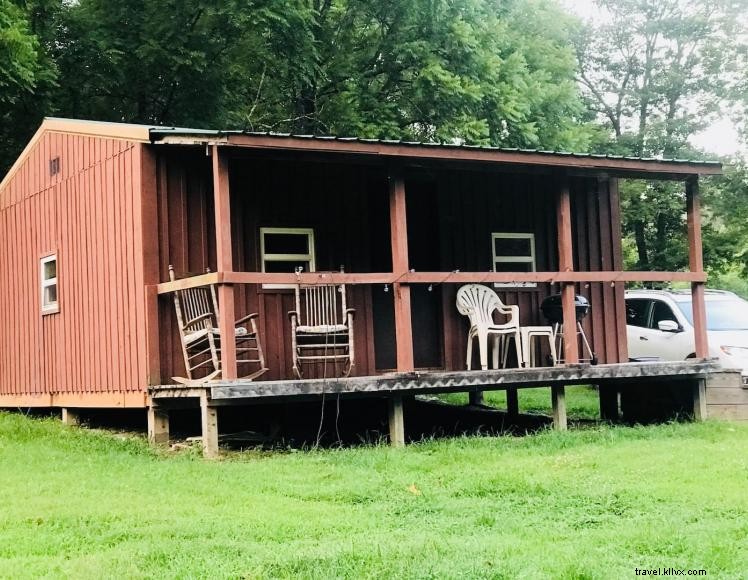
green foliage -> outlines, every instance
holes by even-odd
[[[0,175],[13,160],[37,126],[47,107],[46,94],[55,85],[56,67],[47,56],[43,26],[39,25],[40,16],[47,13],[49,8],[43,0],[25,2],[20,7],[9,0],[0,0]]]
[[[588,386],[568,386],[566,392],[567,414],[571,420],[595,420],[599,418],[599,396],[596,388]],[[550,415],[552,411],[551,406],[551,390],[548,386],[529,389],[518,389],[518,400],[520,412]],[[484,400],[487,405],[501,409],[507,409],[506,391],[485,391]],[[460,405],[468,403],[468,397],[466,393],[448,393],[438,397],[448,403]]]
[[[704,236],[705,262],[711,265],[714,274],[741,274],[744,278],[748,278],[748,217],[748,167],[745,161],[732,159],[732,163],[726,165],[724,175],[706,181],[703,188],[704,201],[706,206]],[[730,280],[729,275],[726,280]]]
[[[0,412],[0,576],[12,578],[66,577],[83,578],[458,578],[589,578],[630,577],[635,567],[705,568],[710,577],[740,578],[748,567],[748,505],[745,491],[748,427],[730,423],[676,424],[643,428],[603,427],[559,433],[548,431],[534,436],[467,438],[428,441],[397,450],[385,446],[263,456],[248,451],[214,463],[186,454],[149,451],[142,439],[62,427],[58,422]]]
[[[36,84],[36,78],[39,71],[39,48],[37,38],[31,33],[23,12],[8,0],[0,0],[0,106],[6,107],[16,101],[21,93],[33,90]]]
[[[553,149],[585,149],[594,129],[583,123],[585,113],[574,81],[575,61],[568,34],[577,24],[555,4],[533,0],[391,0],[383,3],[360,0],[217,1],[83,0],[72,2],[41,0],[25,5],[38,26],[37,34],[51,65],[59,70],[59,88],[38,101],[29,123],[44,114],[106,120],[205,127],[235,126],[248,129],[318,133]],[[17,149],[29,135],[22,129],[12,143]]]
[[[581,31],[576,40],[580,68],[579,75],[589,107],[609,128],[612,140],[599,139],[594,145],[599,149],[626,155],[677,157],[686,158],[704,156],[689,147],[687,139],[708,124],[720,107],[731,98],[729,87],[734,76],[733,63],[743,47],[738,26],[741,2],[730,0],[666,0],[655,2],[648,0],[598,0],[598,5],[609,14],[609,21]],[[627,246],[636,248],[636,257],[629,255],[627,266],[639,269],[679,270],[688,264],[685,230],[684,193],[682,184],[654,183],[628,181],[621,185],[624,233],[632,240]],[[705,265],[713,272],[722,271],[730,265],[730,252],[725,246],[728,241],[716,220],[706,220],[704,234]],[[716,217],[716,206],[706,211]]]

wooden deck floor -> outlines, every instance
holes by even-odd
[[[660,389],[649,389],[647,384],[657,382],[665,386],[674,386],[692,401],[692,407],[686,411],[699,421],[707,416],[705,389],[706,379],[722,369],[714,360],[696,360],[679,362],[657,362],[592,365],[565,365],[556,367],[481,371],[396,373],[374,376],[322,379],[267,381],[229,380],[190,385],[162,385],[149,388],[148,427],[150,440],[157,443],[169,441],[169,409],[178,406],[199,404],[201,412],[203,451],[206,457],[218,455],[218,407],[266,402],[293,402],[331,394],[349,397],[379,397],[388,399],[390,442],[397,447],[405,443],[404,414],[404,397],[423,393],[470,392],[507,389],[508,416],[518,415],[517,389],[551,386],[553,424],[556,429],[566,429],[567,424],[564,386],[572,384],[599,385],[601,418],[616,420],[619,410],[619,397],[628,387],[642,389],[647,393]]]
[[[622,384],[645,381],[661,381],[670,379],[701,378],[721,369],[716,362],[707,360],[697,361],[632,363],[593,365],[566,365],[555,367],[477,371],[393,373],[375,376],[321,379],[262,381],[214,381],[189,387],[181,385],[163,385],[152,387],[149,392],[153,399],[191,397],[207,391],[212,401],[216,404],[282,397],[312,397],[324,394],[342,394],[364,396],[451,392],[467,392],[481,390],[499,390],[511,387],[520,388],[577,384]]]

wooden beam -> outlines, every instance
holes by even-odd
[[[551,387],[553,424],[554,429],[563,431],[567,429],[567,418],[565,396],[565,387],[562,385],[555,385]]]
[[[408,245],[406,195],[404,178],[401,171],[393,169],[389,178],[390,191],[389,196],[392,262],[393,274],[401,277],[407,275],[409,266]],[[395,323],[397,371],[406,372],[414,369],[413,341],[412,331],[411,312],[410,287],[399,283],[394,283],[393,288]]]
[[[494,272],[407,272],[403,274],[397,274],[393,272],[377,273],[348,273],[324,272],[294,274],[253,272],[215,272],[157,284],[157,294],[166,294],[179,290],[203,286],[216,283],[221,284],[343,284],[354,285],[403,283],[404,284],[447,284],[519,282],[551,283],[574,282],[580,283],[603,282],[664,282],[669,281],[692,282],[702,282],[706,280],[706,274],[702,272],[622,271],[599,271],[587,272],[572,271],[568,272],[520,272],[516,273]]]
[[[69,408],[65,407],[62,408],[61,419],[63,424],[67,426],[80,426],[80,416],[79,411]]]
[[[216,243],[217,271],[228,272],[233,271],[233,266],[229,180],[229,171],[228,162],[217,145],[212,145],[212,154],[213,180],[215,213]],[[234,323],[235,319],[234,286],[222,284],[217,287],[220,312],[219,325],[221,340],[221,364],[222,376],[227,379],[237,378],[236,348]]]
[[[160,283],[156,286],[158,294],[168,294],[180,290],[205,286],[216,284],[223,281],[225,273],[213,272],[211,273],[203,274],[180,279],[168,282]]]
[[[517,416],[519,413],[518,390],[516,387],[509,387],[506,391],[507,407],[507,411],[510,416]]]
[[[140,205],[139,217],[136,221],[137,227],[136,243],[140,246],[135,248],[136,267],[143,269],[144,297],[145,302],[144,313],[145,336],[142,346],[144,350],[146,365],[146,385],[155,385],[161,383],[159,317],[158,296],[155,286],[159,281],[159,261],[157,173],[157,164],[156,155],[151,146],[140,144],[137,149],[140,156],[140,172],[139,193],[137,201]]]
[[[565,364],[574,364],[579,362],[579,357],[577,327],[575,304],[576,289],[574,284],[562,284],[561,292],[563,321],[563,346],[564,350],[563,355]]]
[[[700,199],[698,177],[691,177],[686,182],[687,220],[689,251],[689,265],[692,272],[703,273],[703,262],[701,222]],[[692,293],[693,324],[694,328],[695,352],[697,358],[705,358],[709,356],[705,299],[705,284],[701,281],[693,281],[691,285]]]
[[[82,390],[78,392],[35,394],[31,393],[23,394],[0,394],[0,408],[60,408],[65,407],[77,409],[84,408],[146,408],[146,393],[142,390],[126,392],[96,392]]]
[[[218,423],[217,408],[211,404],[211,400],[207,393],[203,393],[200,398],[201,418],[201,432],[203,452],[204,457],[209,458],[214,458],[219,455],[218,438]]]
[[[618,391],[617,387],[610,385],[600,385],[598,388],[600,411],[600,419],[606,421],[618,421],[620,418],[618,395]]]
[[[702,376],[722,369],[715,361],[678,361],[590,365],[584,364],[549,367],[468,371],[389,373],[385,375],[338,378],[270,381],[252,380],[217,381],[205,384],[205,388],[209,388],[214,405],[221,400],[257,399],[271,397],[310,396],[332,393],[370,395],[376,394],[462,392],[478,389],[483,390],[498,390],[513,386],[519,387],[544,386],[555,384],[599,384],[616,383],[628,380],[666,380]],[[165,397],[175,397],[182,390],[195,392],[193,388],[176,385],[166,385],[149,389],[152,397],[160,397],[163,391]]]
[[[574,270],[573,255],[572,224],[569,179],[565,175],[560,177],[560,183],[557,195],[557,220],[558,242],[559,268],[560,272],[570,272]],[[575,302],[576,289],[574,283],[562,283],[561,291],[563,316],[564,360],[567,364],[577,363],[579,359],[576,321]]]
[[[470,405],[479,406],[484,404],[484,395],[483,391],[472,391],[468,393],[468,400]]]
[[[626,173],[633,172],[640,174],[667,176],[671,174],[686,175],[690,174],[703,175],[723,173],[721,163],[682,163],[654,160],[629,159],[587,155],[582,156],[535,152],[503,151],[494,149],[452,146],[429,146],[375,141],[369,142],[352,139],[327,139],[296,137],[283,137],[264,135],[231,134],[225,137],[228,145],[262,150],[291,151],[314,151],[324,153],[343,153],[361,156],[380,156],[384,158],[399,158],[403,161],[426,160],[464,161],[526,166],[540,166]],[[202,136],[201,141],[213,141],[215,136]],[[169,142],[169,135],[161,137],[162,142]],[[172,134],[172,142],[180,136]],[[197,143],[194,137],[190,136],[191,142]]]
[[[394,447],[401,447],[405,445],[404,415],[403,400],[402,395],[396,394],[388,399],[389,419],[389,424],[390,444]]]
[[[693,381],[693,405],[694,421],[702,421],[707,419],[706,385],[706,380],[702,378],[699,378]]]
[[[168,444],[169,440],[169,417],[168,410],[153,402],[152,401],[147,410],[147,423],[148,439],[151,444],[156,445]]]

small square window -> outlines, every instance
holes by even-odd
[[[307,228],[260,228],[261,271],[269,273],[292,273],[297,271],[308,272],[315,272],[314,233],[313,229]],[[263,284],[264,289],[277,289],[292,288],[293,286],[281,284]]]
[[[492,266],[494,272],[536,272],[535,245],[535,236],[531,233],[491,233],[492,253]],[[535,282],[511,282],[509,283],[495,283],[494,287],[537,287]]]
[[[42,314],[49,314],[59,312],[58,289],[57,266],[57,259],[56,255],[51,255],[41,259],[41,268],[40,270],[41,278],[40,282],[41,286],[41,308]]]

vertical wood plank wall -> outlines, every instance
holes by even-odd
[[[146,382],[146,352],[142,332],[144,295],[141,240],[137,239],[140,226],[140,168],[143,146],[132,142],[48,132],[42,135],[35,148],[0,194],[0,378],[0,395],[87,393],[124,393],[144,390]],[[40,300],[40,257],[57,253],[59,313],[42,316]],[[49,160],[60,157],[58,174],[50,176]]]
[[[491,268],[490,232],[522,232],[535,234],[537,271],[556,271],[558,267],[555,191],[558,183],[553,178],[541,175],[464,172],[447,172],[438,180],[439,228],[441,270],[484,271]],[[575,269],[595,271],[622,269],[620,224],[618,214],[617,184],[615,179],[575,178],[570,181]],[[623,362],[627,361],[624,307],[623,283],[612,288],[607,284],[578,285],[577,291],[591,299],[591,313],[582,324],[601,362]],[[457,315],[455,308],[457,285],[445,285],[443,290],[444,344],[444,362],[448,370],[464,369],[467,328],[467,318]],[[541,301],[550,294],[560,292],[560,285],[539,284],[536,288],[519,289],[495,288],[505,303],[519,305],[522,325],[547,324],[540,310]]]
[[[259,271],[259,227],[314,227],[318,270],[337,270],[342,264],[348,272],[379,272],[391,270],[386,169],[331,162],[307,162],[297,159],[259,159],[250,155],[232,160],[230,170],[235,270]],[[426,169],[406,172],[406,187],[411,269],[485,271],[491,268],[490,232],[534,232],[536,237],[537,270],[553,271],[558,267],[555,204],[555,180],[545,175]],[[169,262],[180,272],[202,273],[207,266],[215,270],[215,244],[210,159],[200,150],[187,157],[182,150],[178,155],[162,152],[158,165],[160,277],[167,281]],[[571,181],[575,267],[581,270],[611,270],[622,266],[616,180],[574,177]],[[255,285],[238,285],[236,298],[237,316],[257,311],[269,370],[264,379],[291,378],[290,331],[287,314],[294,306],[291,291],[263,290]],[[577,289],[592,302],[592,314],[583,322],[601,362],[626,361],[623,285],[588,284]],[[349,299],[356,311],[357,375],[373,374],[391,367],[377,363],[377,348],[393,351],[386,337],[394,337],[394,318],[379,310],[375,318],[373,303],[387,296],[382,285],[349,287]],[[446,370],[464,369],[467,322],[455,309],[456,285],[446,284],[433,290],[441,305],[433,310],[440,336],[436,358]],[[161,298],[161,365],[163,378],[180,374],[182,365],[171,301]],[[506,303],[520,305],[522,324],[546,324],[539,309],[544,297],[561,289],[543,283],[536,288],[497,290]],[[414,342],[422,338],[414,331]]]

